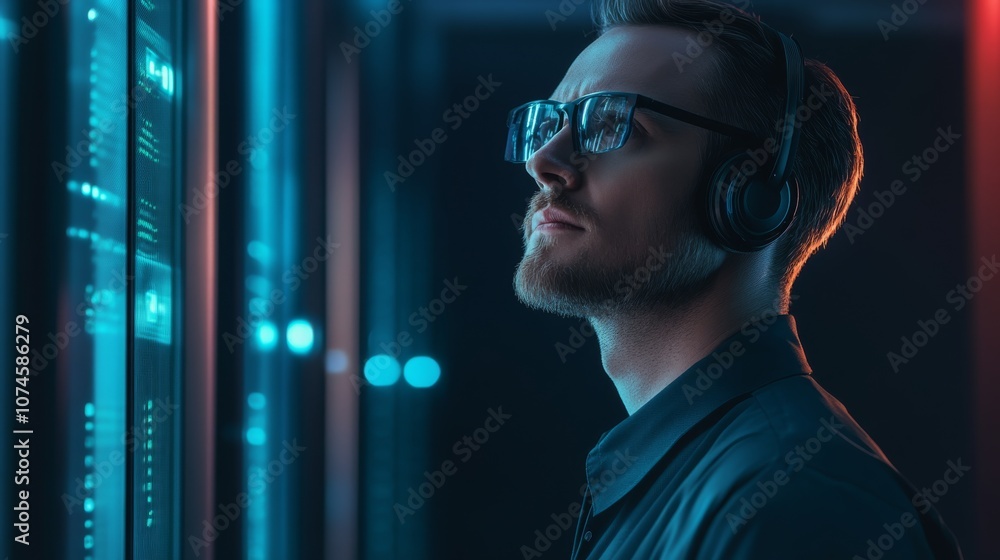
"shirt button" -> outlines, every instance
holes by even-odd
[[[592,538],[593,537],[592,532],[588,530],[589,531],[586,531],[583,537],[585,541],[589,542]]]

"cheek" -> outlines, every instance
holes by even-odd
[[[687,168],[689,164],[673,161],[654,161],[634,171],[632,179],[634,197],[631,202],[632,214],[636,222],[643,222],[647,224],[653,224],[676,221],[679,214],[691,212],[696,177]]]
[[[645,240],[658,232],[667,231],[682,222],[691,223],[695,212],[699,211],[696,195],[700,188],[697,183],[700,173],[700,155],[692,155],[694,151],[691,147],[681,147],[674,150],[652,150],[641,157],[622,158],[616,165],[601,169],[599,177],[594,176],[595,184],[608,185],[609,189],[594,189],[594,204],[610,242],[628,242],[632,240]]]
[[[673,220],[678,202],[674,186],[665,181],[663,173],[653,169],[647,169],[642,171],[634,170],[622,176],[615,184],[615,196],[608,196],[598,201],[600,218],[604,228],[604,242],[619,249],[624,245],[652,243],[651,236],[660,236]]]
[[[700,157],[693,156],[688,149],[682,153],[676,152],[670,156],[649,162],[644,173],[643,184],[647,186],[643,190],[644,201],[650,212],[674,223],[700,210],[698,202],[701,189],[700,180]]]

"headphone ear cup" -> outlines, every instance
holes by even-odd
[[[798,204],[798,190],[796,180],[792,177],[775,192],[769,191],[766,182],[745,174],[745,170],[753,173],[759,171],[759,165],[745,153],[738,153],[725,159],[714,171],[708,184],[706,205],[710,232],[721,246],[730,252],[752,252],[764,248],[786,231],[796,213]]]

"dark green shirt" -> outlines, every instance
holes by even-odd
[[[813,380],[791,316],[784,315],[745,325],[619,425],[604,434],[588,456],[586,468],[589,489],[577,525],[573,558],[640,560],[650,559],[875,560],[903,559],[910,560],[962,558],[956,542],[931,504],[937,497],[913,490],[844,407]],[[959,458],[948,462],[945,484],[959,484],[969,468]]]

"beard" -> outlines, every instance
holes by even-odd
[[[724,257],[708,239],[699,233],[693,218],[661,220],[659,226],[653,225],[612,250],[596,250],[592,243],[566,255],[557,256],[557,247],[563,242],[562,235],[528,235],[533,211],[527,215],[523,226],[525,253],[517,268],[513,283],[518,299],[528,307],[563,316],[589,319],[625,315],[639,315],[656,309],[678,311],[687,309],[710,289]],[[578,216],[588,215],[569,201],[561,201],[556,205]],[[534,209],[544,207],[545,203],[530,206]],[[582,235],[595,235],[593,228]],[[677,224],[670,228],[667,223]]]

